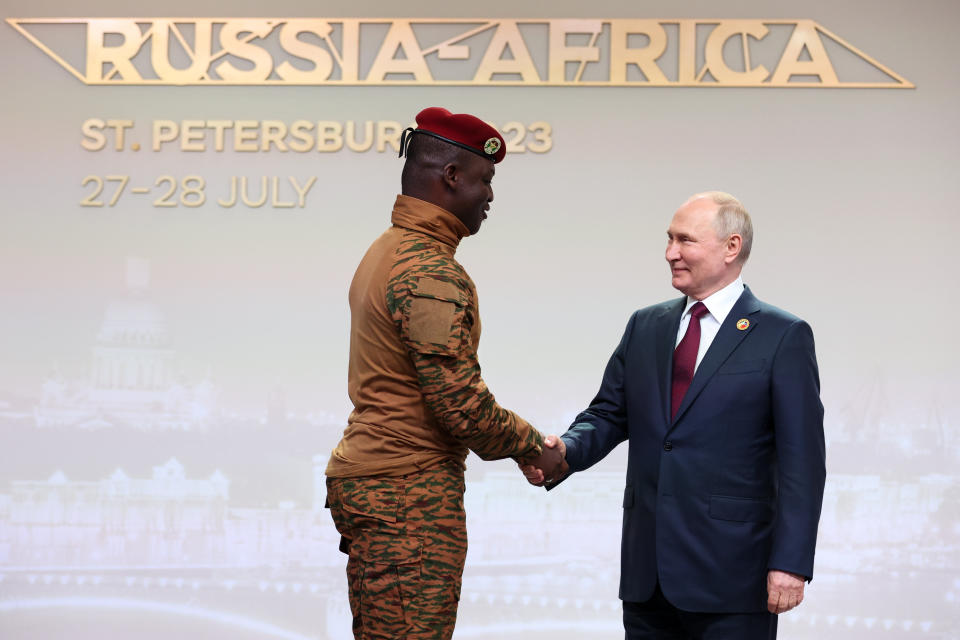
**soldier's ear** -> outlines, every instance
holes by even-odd
[[[456,190],[459,180],[459,169],[456,163],[447,163],[442,170],[442,178],[446,186],[452,190]]]

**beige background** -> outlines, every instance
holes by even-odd
[[[484,327],[481,355],[486,380],[501,401],[549,432],[560,432],[590,400],[631,310],[674,296],[662,254],[669,215],[691,192],[717,188],[739,195],[754,216],[758,238],[744,278],[759,297],[808,319],[815,332],[827,416],[828,480],[815,577],[803,607],[781,618],[781,638],[960,638],[960,452],[956,323],[958,129],[956,77],[958,6],[955,2],[698,2],[488,3],[482,7],[440,3],[170,2],[160,6],[112,2],[6,2],[2,17],[126,16],[811,18],[915,83],[915,90],[461,87],[85,87],[6,24],[0,30],[2,66],[0,303],[0,633],[10,638],[195,637],[348,638],[343,563],[316,478],[346,419],[347,286],[362,252],[387,223],[402,164],[392,153],[278,153],[88,152],[81,148],[80,123],[89,118],[133,118],[139,131],[154,119],[410,120],[422,106],[441,105],[500,123],[546,121],[554,128],[551,152],[510,156],[498,169],[491,218],[457,253],[479,287]],[[623,450],[548,496],[524,484],[512,464],[469,461],[470,552],[456,638],[622,638],[617,591]],[[145,185],[161,174],[202,174],[212,186],[232,175],[318,176],[305,209],[153,209],[148,198],[128,196],[112,209],[79,208],[82,176],[118,173]],[[118,409],[96,386],[97,358],[141,357],[142,349],[166,363],[167,385]],[[164,356],[144,346],[110,350],[129,333],[167,340]],[[149,270],[132,293],[125,278]]]

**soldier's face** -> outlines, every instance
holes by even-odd
[[[455,197],[456,210],[452,211],[467,227],[472,235],[478,232],[482,223],[487,217],[487,212],[493,199],[492,179],[495,173],[495,167],[494,163],[474,154],[467,152],[463,156],[457,180],[457,185]]]
[[[701,301],[736,278],[734,259],[736,252],[732,252],[728,238],[718,238],[714,224],[718,206],[710,197],[702,197],[687,202],[675,213],[667,232],[668,242],[665,257],[670,266],[673,287],[685,294]]]

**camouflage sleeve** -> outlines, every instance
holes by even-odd
[[[426,404],[437,419],[440,426],[486,461],[509,457],[520,459],[540,455],[544,437],[527,422],[514,413],[498,405],[482,378],[476,351],[470,338],[474,312],[469,307],[469,285],[465,275],[442,263],[435,269],[404,273],[388,282],[388,306],[413,363]]]

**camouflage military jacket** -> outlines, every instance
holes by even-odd
[[[331,478],[379,475],[404,475],[451,459],[463,465],[468,448],[484,459],[519,458],[540,454],[543,436],[522,418],[498,405],[482,378],[477,352],[481,328],[474,283],[453,256],[461,238],[470,233],[460,220],[442,208],[401,194],[395,202],[391,226],[368,250],[358,268],[350,288],[351,328],[348,391],[354,406],[342,439],[334,450],[326,472]]]

